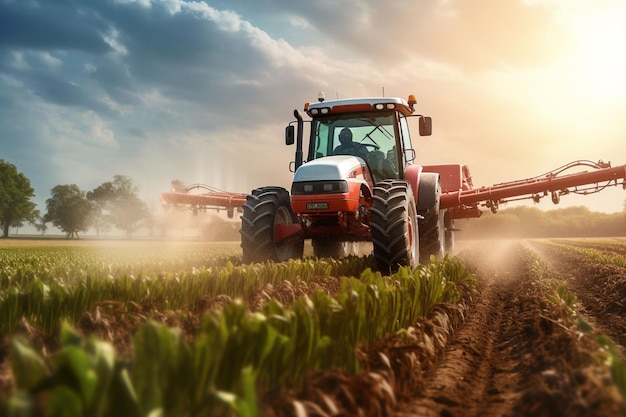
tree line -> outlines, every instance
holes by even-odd
[[[148,220],[150,215],[147,205],[138,196],[138,189],[130,178],[122,175],[115,175],[113,181],[106,182],[90,191],[83,191],[75,184],[57,185],[51,191],[51,197],[46,200],[46,213],[42,214],[31,200],[35,193],[28,179],[12,164],[0,159],[0,224],[2,228],[2,237],[8,237],[10,227],[22,227],[27,223],[33,225],[40,232],[45,233],[48,222],[65,233],[68,238],[77,238],[80,232],[85,232],[93,227],[97,234],[115,227],[126,232],[128,236],[132,235],[144,221]]]
[[[471,239],[512,238],[576,237],[599,237],[626,236],[626,203],[623,211],[618,213],[606,213],[594,212],[584,206],[580,206],[544,211],[536,207],[522,206],[502,210],[495,214],[486,210],[480,218],[456,221],[456,226],[462,231],[456,236]]]

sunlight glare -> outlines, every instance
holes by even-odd
[[[609,8],[595,8],[591,6],[571,16],[571,26],[572,33],[576,40],[576,45],[565,60],[566,70],[566,76],[586,95],[596,100],[618,100],[626,98],[626,33],[626,4],[618,3]]]

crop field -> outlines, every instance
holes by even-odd
[[[454,256],[387,275],[372,270],[371,256],[325,259],[306,258],[277,264],[242,264],[239,243],[66,241],[6,240],[0,247],[0,416],[398,416],[626,416],[626,239],[498,241],[459,241]]]

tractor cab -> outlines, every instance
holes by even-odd
[[[399,169],[398,140],[396,117],[393,111],[383,112],[340,113],[312,119],[310,143],[308,154],[308,161],[325,157],[339,155],[352,155],[363,159],[372,174],[375,182],[387,178],[399,179],[403,170]]]
[[[305,104],[304,111],[311,117],[308,152],[302,149],[302,119],[298,111],[294,112],[298,121],[298,143],[300,147],[296,152],[295,169],[303,164],[304,155],[308,162],[322,158],[339,155],[352,155],[362,159],[366,163],[375,183],[384,179],[403,179],[405,168],[415,159],[415,153],[412,147],[407,118],[415,116],[420,117],[420,135],[431,135],[431,118],[414,114],[415,99],[411,95],[408,102],[399,98],[372,98],[324,101],[322,97],[318,103]],[[286,144],[291,144],[295,142],[293,126],[288,126]]]

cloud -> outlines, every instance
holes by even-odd
[[[306,22],[306,27],[314,30],[316,39],[321,38],[369,61],[369,65],[397,65],[409,57],[417,55],[422,58],[458,67],[468,71],[478,71],[498,65],[505,66],[509,65],[536,66],[550,61],[563,43],[570,40],[570,34],[563,26],[556,24],[558,20],[557,7],[551,2],[529,2],[521,0],[500,1],[482,0],[446,0],[424,1],[395,0],[383,2],[367,1],[321,2],[282,2],[275,0],[266,0],[253,9],[254,13],[281,13],[288,19]]]
[[[186,1],[180,0],[24,1],[0,0],[0,150],[4,159],[16,164],[33,182],[40,196],[59,183],[76,183],[83,189],[93,188],[119,174],[132,176],[146,197],[156,199],[160,191],[168,190],[171,179],[204,183],[241,192],[266,184],[288,185],[292,175],[287,168],[295,150],[283,146],[284,127],[293,119],[293,110],[316,98],[318,90],[325,90],[328,98],[357,96],[417,94],[419,111],[434,116],[435,138],[415,138],[419,157],[427,163],[462,162],[471,164],[482,185],[518,175],[511,165],[523,158],[549,164],[568,134],[578,144],[566,150],[586,152],[582,133],[566,123],[570,114],[582,116],[585,112],[566,109],[573,95],[564,94],[569,85],[559,80],[556,61],[574,37],[563,19],[564,3],[553,0],[534,1],[450,0],[329,1],[293,2],[262,0],[233,2],[225,0]],[[604,108],[594,114],[604,121],[611,114],[613,125],[618,110]],[[536,150],[550,142],[550,155]]]
[[[100,34],[105,28],[98,16],[78,6],[79,3],[63,1],[47,2],[21,1],[14,1],[2,0],[0,4],[0,48],[22,48],[38,50],[74,50],[92,53],[102,53],[108,51],[109,47]]]

